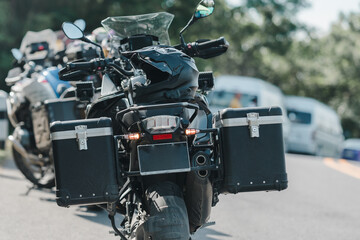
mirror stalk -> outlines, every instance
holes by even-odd
[[[92,44],[100,48],[100,54],[101,58],[105,58],[103,51],[103,50],[102,46],[94,42],[93,42],[84,36],[84,37],[81,38],[80,40],[81,40],[88,43]]]
[[[183,29],[180,31],[180,35],[191,25],[195,22],[195,21],[194,17],[192,17]]]

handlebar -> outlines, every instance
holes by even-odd
[[[94,59],[89,62],[83,62],[69,63],[66,65],[66,69],[69,70],[94,70],[97,68],[101,67],[105,67],[106,66],[105,61],[105,59]]]
[[[108,67],[113,69],[119,73],[125,76],[133,76],[135,72],[124,70],[120,65],[120,64],[119,60],[117,60],[106,58],[98,58],[96,59],[92,59],[91,61],[87,62],[76,62],[68,63],[65,68],[61,69],[59,73],[59,75],[60,79],[67,80],[75,80],[74,78],[87,75],[86,74],[86,73],[90,73],[98,70],[102,70]]]
[[[214,47],[218,47],[224,45],[228,45],[228,43],[223,36],[218,39],[205,41],[206,42],[195,42],[195,44],[199,51],[200,50],[205,50]]]
[[[189,55],[193,57],[195,57],[206,58],[204,59],[215,57],[220,55],[226,52],[228,48],[229,44],[228,43],[223,36],[219,38],[214,40],[199,40],[195,42],[187,44],[186,49],[183,50]]]

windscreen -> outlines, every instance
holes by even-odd
[[[344,148],[351,149],[356,149],[360,150],[360,139],[349,139],[345,141]]]
[[[311,124],[311,115],[310,113],[304,112],[288,109],[287,112],[289,120],[294,123],[307,124]]]
[[[20,48],[20,51],[25,54],[27,59],[29,60],[40,59],[44,59],[48,53],[46,52],[48,51],[42,51],[31,53],[30,54],[31,50],[30,48],[31,44],[44,42],[48,43],[49,47],[49,49],[55,52],[56,52],[56,48],[57,36],[55,32],[50,29],[46,29],[38,32],[29,31],[27,32],[22,40]]]
[[[135,35],[142,34],[152,35],[158,37],[161,44],[166,45],[170,45],[170,41],[168,33],[168,29],[174,17],[174,15],[164,12],[155,13],[140,15],[129,16],[113,17],[109,17],[105,19],[101,22],[104,28],[108,31],[109,35],[113,38],[117,38],[122,39]]]

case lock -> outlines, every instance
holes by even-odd
[[[85,125],[78,125],[80,126],[75,126],[75,131],[78,144],[79,150],[86,150],[88,149],[87,144],[87,126]]]
[[[253,138],[260,137],[259,130],[259,113],[252,112],[247,114],[247,119],[249,126],[250,133],[250,137]]]

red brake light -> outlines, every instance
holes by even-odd
[[[41,44],[38,48],[39,51],[41,51],[45,49],[46,48],[42,45]]]
[[[172,139],[172,134],[160,134],[156,135],[153,135],[153,140],[163,140]]]

